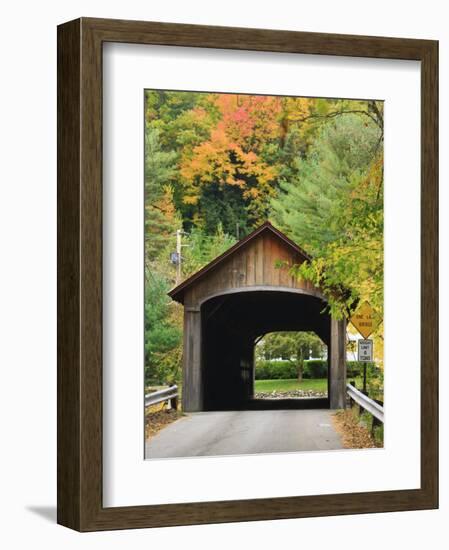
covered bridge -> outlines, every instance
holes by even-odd
[[[324,311],[327,302],[319,289],[290,275],[288,266],[301,263],[310,258],[301,248],[267,221],[257,229],[170,291],[171,298],[184,305],[183,394],[182,398],[184,411],[197,411],[251,408],[254,398],[254,348],[256,340],[266,333],[278,331],[314,331],[328,347],[328,396],[324,405],[333,409],[344,408],[346,379],[345,321],[334,320]],[[297,400],[297,407],[307,406],[304,400]]]

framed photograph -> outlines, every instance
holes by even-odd
[[[58,26],[58,523],[80,531],[87,531],[426,509],[438,507],[438,208],[438,43],[434,41],[83,18]]]

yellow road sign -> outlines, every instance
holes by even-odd
[[[359,307],[354,314],[350,319],[350,320],[353,325],[362,336],[366,339],[373,333],[380,323],[380,319],[376,316],[374,311],[370,305],[366,300]]]

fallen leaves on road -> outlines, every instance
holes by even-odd
[[[145,435],[146,439],[147,439],[155,435],[161,430],[171,423],[175,421],[183,415],[181,411],[173,409],[164,409],[166,408],[155,411],[147,410],[145,417]]]
[[[367,448],[374,448],[378,446],[375,442],[370,433],[369,429],[359,423],[358,415],[355,409],[348,409],[346,410],[338,411],[332,416],[333,422],[337,432],[340,434],[344,448],[352,449]]]

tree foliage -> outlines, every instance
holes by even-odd
[[[154,383],[158,384],[171,383],[179,379],[180,370],[179,353],[182,336],[181,330],[173,318],[175,314],[167,293],[169,289],[166,280],[153,273],[149,275],[149,280],[145,286],[145,378],[147,384]]]
[[[376,125],[355,114],[347,114],[327,123],[322,129],[307,158],[302,161],[296,177],[291,180],[281,182],[281,193],[273,202],[273,219],[278,226],[303,246],[313,257],[312,261],[293,267],[294,274],[310,281],[325,292],[329,301],[332,315],[338,318],[345,316],[362,300],[367,300],[381,315],[383,304],[383,160],[380,129]]]
[[[187,277],[216,257],[268,218],[314,258],[292,268],[292,273],[311,282],[327,295],[332,317],[348,316],[359,300],[366,300],[382,315],[383,293],[383,102],[370,101],[147,90],[145,96],[145,354],[147,382],[179,381],[182,350],[182,307],[170,301],[166,293],[175,283],[176,268],[170,261],[170,254],[176,250],[176,230],[183,229],[182,278]],[[283,336],[266,336],[268,346],[297,346],[289,357],[301,364],[300,342],[287,333]]]
[[[286,331],[266,334],[256,347],[256,356],[257,360],[265,360],[280,359],[289,361],[295,365],[298,379],[301,380],[303,375],[304,361],[312,357],[317,358],[323,357],[326,347],[318,336],[312,332],[295,332]]]
[[[180,219],[177,215],[173,200],[173,184],[176,171],[175,161],[176,153],[172,151],[166,152],[161,149],[158,130],[148,126],[145,132],[145,234],[146,262],[156,261],[159,253],[179,225]]]

